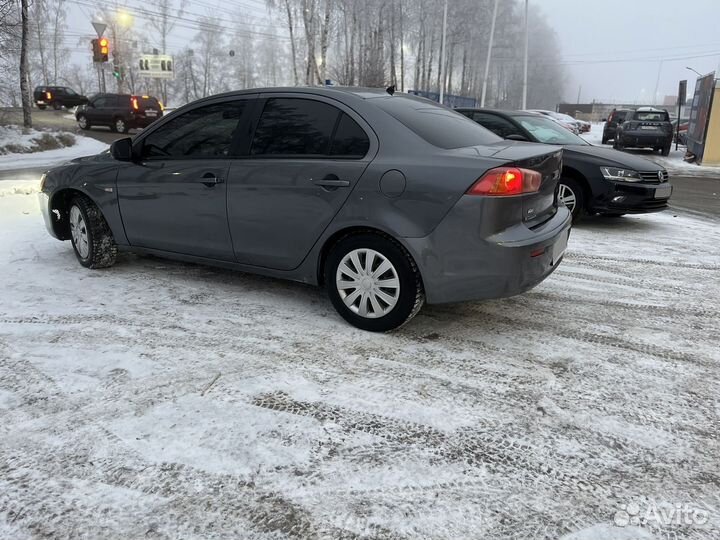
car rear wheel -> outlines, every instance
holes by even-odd
[[[80,196],[72,200],[68,215],[70,230],[71,242],[77,258],[82,266],[95,269],[108,267],[113,265],[116,259],[117,249],[112,233],[100,210],[86,197]]]
[[[571,212],[573,221],[577,221],[579,218],[584,205],[584,193],[581,185],[575,180],[571,178],[561,178],[558,189],[558,200],[564,204],[568,209]]]
[[[113,124],[113,130],[119,133],[127,133],[128,129],[126,122],[121,118],[116,118]]]
[[[46,105],[37,105],[38,109],[43,110],[47,109],[46,108]]]
[[[609,139],[605,136],[604,137],[603,135],[601,144],[607,144]]]
[[[52,105],[53,109],[57,111],[61,110],[62,108],[62,104],[58,102],[54,102]]]
[[[345,237],[334,245],[327,258],[324,270],[325,281],[331,301],[340,315],[351,324],[363,330],[378,332],[390,331],[404,325],[416,315],[424,303],[424,291],[419,271],[411,256],[400,244],[390,238],[370,233],[363,233]]]
[[[662,155],[667,157],[670,153],[672,144],[671,146],[671,144],[662,148],[661,151]]]
[[[83,114],[82,114],[77,117],[77,121],[80,128],[84,130],[88,130],[91,126],[89,121],[85,115]]]

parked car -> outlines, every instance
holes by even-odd
[[[145,95],[141,96],[124,94],[97,94],[92,97],[86,105],[79,107],[76,113],[76,119],[80,128],[86,130],[94,126],[106,126],[120,133],[125,133],[134,128],[145,128],[163,116],[163,108],[160,102],[154,97]]]
[[[503,138],[559,145],[563,147],[563,166],[559,189],[559,198],[571,211],[575,220],[584,212],[614,217],[629,213],[643,213],[660,211],[667,208],[672,189],[667,171],[650,160],[599,146],[592,146],[583,139],[561,128],[546,118],[532,113],[517,111],[501,111],[485,109],[457,109],[462,113]]]
[[[583,120],[577,119],[576,120],[580,127],[580,133],[586,133],[590,132],[592,128],[592,124],[589,122]]]
[[[536,113],[547,117],[559,124],[576,135],[580,134],[581,130],[579,123],[575,119],[568,115],[547,110],[530,110],[529,112]]]
[[[133,138],[116,140],[109,151],[50,170],[42,181],[41,204],[49,233],[60,240],[70,239],[80,264],[90,268],[111,267],[120,248],[326,286],[335,309],[350,323],[365,330],[386,331],[406,323],[426,301],[430,304],[512,296],[534,287],[557,269],[568,241],[571,213],[556,199],[563,150],[558,147],[507,141],[455,112],[423,98],[368,89],[328,88],[290,88],[240,91],[203,99],[175,110]]]
[[[77,106],[82,105],[88,102],[88,98],[75,92],[72,88],[59,86],[37,86],[33,92],[33,101],[39,109],[43,110],[50,106],[55,110],[59,110],[63,107],[70,109]]]
[[[631,109],[613,109],[613,110],[605,121],[605,124],[603,129],[602,144],[606,144],[611,140],[615,140],[616,131],[618,125],[625,121],[626,118],[635,111]]]
[[[618,125],[614,142],[614,148],[620,150],[627,148],[651,148],[655,151],[660,151],[664,157],[669,155],[673,139],[673,128],[667,111],[653,108],[646,107],[638,109],[628,116],[624,122]]]
[[[679,131],[678,128],[678,120],[676,119],[672,120],[673,132],[674,136],[673,141],[679,143],[680,145],[687,146],[687,137],[689,126],[689,118],[683,118],[680,121]]]

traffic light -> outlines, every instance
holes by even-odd
[[[107,62],[109,58],[109,41],[104,37],[99,39],[99,43],[101,62]]]
[[[99,62],[97,63],[107,62],[109,58],[109,43],[108,39],[103,37],[104,38],[95,39],[91,40],[91,43],[93,55],[93,62]]]

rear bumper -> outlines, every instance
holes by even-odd
[[[531,229],[521,223],[487,236],[480,234],[486,225],[474,197],[464,196],[432,234],[422,238],[405,238],[405,243],[419,266],[425,287],[426,299],[429,304],[447,303],[514,296],[532,288],[549,276],[559,265],[570,232],[571,222],[570,212],[564,207],[559,208],[551,219],[538,227]],[[492,211],[485,211],[487,219],[492,221]]]
[[[155,117],[136,117],[128,121],[128,125],[137,128],[144,128],[150,125],[161,118],[163,116],[159,116]]]
[[[672,139],[672,135],[660,134],[648,134],[641,132],[622,133],[619,141],[623,146],[630,147],[664,147],[671,143]]]
[[[656,212],[667,209],[669,201],[673,191],[673,187],[668,181],[660,184],[629,183],[613,182],[607,191],[593,201],[591,210],[600,213],[615,213],[636,214]]]

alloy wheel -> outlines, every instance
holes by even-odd
[[[87,120],[85,116],[80,116],[78,120],[78,123],[81,128],[84,129],[87,127]]]
[[[363,248],[353,250],[346,254],[337,268],[336,275],[336,287],[343,302],[351,311],[365,318],[379,318],[389,313],[397,304],[400,294],[400,280],[396,269],[390,261],[383,255],[375,250]]]
[[[125,131],[125,124],[123,120],[119,119],[118,119],[115,124],[117,132],[124,133]]]
[[[573,212],[577,203],[577,198],[575,193],[570,187],[565,184],[560,184],[559,186],[558,199],[567,207],[570,212]]]
[[[73,239],[73,243],[77,251],[81,258],[86,259],[89,254],[89,238],[86,224],[81,212],[77,206],[72,206],[69,219],[71,235]]]

